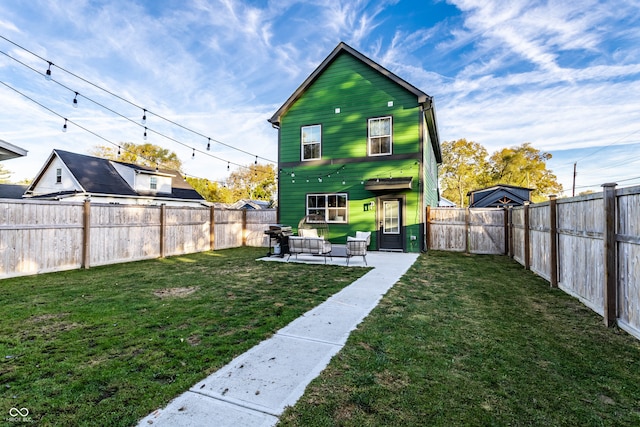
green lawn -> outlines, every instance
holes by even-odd
[[[11,409],[27,408],[32,421],[39,426],[131,426],[144,416],[167,403],[199,381],[364,274],[368,269],[333,266],[255,262],[266,251],[261,248],[240,248],[81,270],[2,280],[0,286],[0,420],[15,425],[25,425],[8,420]]]
[[[309,387],[300,401],[282,416],[280,426],[615,426],[640,426],[640,342],[618,329],[605,329],[602,318],[559,290],[550,289],[549,284],[507,257],[466,255],[456,253],[430,252],[419,259],[350,337],[345,347],[331,362],[328,368]]]

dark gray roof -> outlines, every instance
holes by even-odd
[[[117,171],[110,160],[102,158],[74,153],[62,150],[55,149],[54,153],[63,161],[85,192],[95,194],[106,194],[130,196],[151,196],[192,200],[204,200],[182,176],[178,171],[159,169],[159,173],[172,175],[172,193],[135,192]],[[128,163],[116,162],[138,170],[142,170],[154,173],[156,169]]]
[[[0,184],[0,199],[4,198],[13,199],[21,199],[23,195],[28,187],[27,185],[9,184]]]
[[[61,150],[53,150],[65,164],[84,190],[89,193],[100,194],[111,194],[131,196],[137,196],[138,194],[127,183],[116,170],[108,159],[84,155]]]
[[[471,207],[501,207],[505,205],[514,206],[522,206],[526,201],[530,201],[530,194],[533,190],[529,188],[509,185],[498,185],[482,189],[468,192]]]

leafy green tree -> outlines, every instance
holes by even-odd
[[[274,199],[277,190],[276,181],[276,174],[275,167],[270,164],[264,165],[258,164],[244,167],[232,172],[227,182],[229,187],[233,193],[235,200],[245,199],[270,201]]]
[[[491,168],[490,173],[492,185],[503,184],[532,188],[532,201],[537,202],[548,200],[549,195],[558,195],[562,190],[562,185],[557,182],[557,177],[547,168],[546,163],[553,156],[549,153],[533,148],[530,143],[523,143],[522,145],[503,149],[495,152],[489,160]]]
[[[99,145],[90,150],[90,154],[95,156],[123,162],[136,164],[149,167],[156,167],[175,170],[182,172],[182,162],[175,152],[150,143],[138,144],[127,142],[120,143],[120,155],[118,155],[118,148],[114,147]]]
[[[12,173],[12,172],[8,170],[1,164],[0,165],[0,183],[9,183],[10,181],[10,177]]]
[[[206,200],[210,202],[229,203],[233,203],[234,201],[233,191],[227,187],[216,182],[213,182],[204,178],[187,177],[186,179],[193,188]]]
[[[442,146],[443,162],[439,170],[441,186],[444,197],[452,201],[456,202],[458,206],[468,206],[468,201],[467,192],[490,185],[490,179],[489,174],[490,168],[487,160],[488,154],[486,149],[478,143],[464,139],[460,139],[456,141],[443,141]]]

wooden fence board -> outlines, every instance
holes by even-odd
[[[473,208],[469,210],[469,252],[477,254],[506,254],[505,241],[504,219],[505,211],[502,209]]]
[[[640,191],[634,192],[627,190],[617,191],[618,231],[618,314],[622,326],[631,333],[640,336],[640,245],[638,241],[640,234],[640,214],[637,210],[640,206]]]
[[[593,310],[602,315],[603,311],[603,243],[602,236],[604,220],[603,216],[602,197],[593,196],[588,198],[559,199],[557,207],[558,211],[558,247],[559,267],[558,272],[559,288],[576,297]]]
[[[459,208],[435,208],[430,210],[428,245],[428,249],[464,252],[467,248],[466,210]]]

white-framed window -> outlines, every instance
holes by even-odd
[[[301,126],[301,142],[302,160],[316,160],[321,158],[321,140],[322,136],[321,125]]]
[[[150,179],[150,189],[153,190],[157,190],[157,177],[155,176],[151,176]]]
[[[62,168],[57,168],[56,171],[56,183],[58,183],[58,184],[62,182]]]
[[[337,193],[333,194],[307,194],[307,215],[315,214],[320,216],[329,223],[347,223],[348,215],[348,197],[346,193]]]
[[[368,120],[368,154],[371,156],[386,155],[392,154],[392,117],[388,117],[372,118]]]

